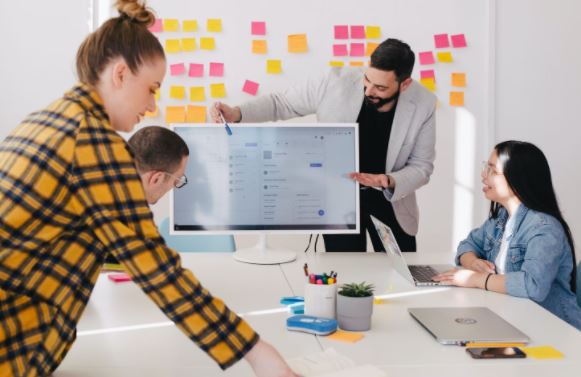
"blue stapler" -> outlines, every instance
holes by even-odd
[[[293,331],[299,331],[317,335],[329,335],[337,330],[337,321],[333,319],[312,316],[306,315],[295,315],[287,318],[287,329]]]

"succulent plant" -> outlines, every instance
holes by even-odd
[[[348,297],[368,297],[373,295],[375,288],[373,284],[367,283],[365,281],[360,283],[350,283],[341,285],[339,289],[338,294]]]

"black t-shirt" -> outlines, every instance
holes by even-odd
[[[363,102],[357,121],[359,125],[359,156],[360,162],[359,171],[363,173],[381,174],[385,174],[386,170],[386,160],[387,152],[396,106],[387,112],[379,112],[374,108]]]

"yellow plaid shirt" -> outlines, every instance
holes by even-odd
[[[235,363],[258,342],[258,336],[249,325],[203,288],[190,271],[181,267],[179,255],[167,247],[157,231],[130,153],[124,140],[111,127],[99,97],[89,86],[79,84],[47,108],[32,114],[0,144],[0,376],[27,376],[48,375],[58,366],[75,339],[76,326],[88,301],[105,257],[111,253],[122,263],[135,282],[187,336],[206,352],[224,369]]]

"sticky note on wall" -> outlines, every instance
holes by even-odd
[[[250,80],[246,80],[243,86],[242,91],[249,94],[254,96],[256,95],[259,88],[259,84]]]
[[[365,39],[365,27],[362,25],[352,25],[350,28],[351,39]]]
[[[427,78],[422,78],[420,79],[420,83],[429,90],[433,92],[434,90],[435,92],[435,79],[433,78],[429,78],[429,77]]]
[[[154,24],[148,28],[149,31],[153,33],[158,33],[163,31],[163,20],[161,19],[156,19],[154,22]]]
[[[455,48],[462,48],[467,46],[466,40],[464,34],[457,34],[451,36],[452,46]]]
[[[421,70],[420,73],[420,77],[421,79],[428,78],[433,78],[435,82],[435,71],[433,70]]]
[[[348,49],[346,44],[336,44],[334,45],[333,46],[333,56],[347,56],[348,54]]]
[[[182,28],[183,32],[196,32],[198,29],[198,25],[197,20],[184,20],[182,23]]]
[[[288,52],[291,53],[304,53],[308,51],[307,38],[306,34],[297,34],[295,35],[289,35],[288,38]]]
[[[198,106],[188,105],[187,108],[186,121],[190,123],[206,123],[206,107],[204,106]]]
[[[365,56],[371,56],[379,44],[378,43],[368,42],[366,45]]]
[[[191,77],[203,77],[204,73],[204,66],[203,64],[191,63],[189,66],[189,74],[187,74]]]
[[[448,48],[450,45],[449,41],[448,34],[436,34],[438,35],[434,35],[435,47],[438,48]]]
[[[365,45],[362,43],[351,43],[350,48],[350,56],[364,56],[365,54]]]
[[[184,123],[186,119],[186,110],[184,106],[167,106],[166,109],[166,115],[165,119],[166,123]]]
[[[195,51],[196,49],[196,39],[194,38],[183,38],[182,41],[182,49],[183,51],[188,52]]]
[[[170,89],[170,98],[177,99],[184,99],[185,95],[185,87],[183,86],[171,86]]]
[[[215,41],[214,37],[204,37],[200,38],[200,48],[203,50],[214,50],[215,48]]]
[[[207,22],[207,31],[210,32],[221,32],[222,30],[222,20],[220,19],[208,19]]]
[[[266,69],[267,73],[272,74],[280,74],[282,71],[282,65],[281,60],[267,60],[266,65],[267,63],[267,67]]]
[[[190,87],[190,101],[195,102],[201,102],[206,100],[205,93],[205,88],[202,86],[197,86],[195,87]]]
[[[179,21],[176,19],[163,19],[163,30],[167,32],[175,32],[179,31]]]
[[[377,39],[381,37],[381,28],[378,26],[366,26],[365,33],[367,38],[370,39]]]
[[[419,61],[421,65],[427,65],[434,64],[435,62],[434,56],[432,51],[428,51],[424,52],[420,52],[419,55]]]
[[[165,42],[165,51],[168,53],[177,53],[181,51],[180,40],[178,39],[167,39]]]
[[[331,67],[342,67],[344,66],[344,62],[340,61],[330,61],[329,64]]]
[[[449,104],[452,106],[464,106],[464,92],[451,91],[450,93]]]
[[[224,65],[223,63],[211,62],[210,65],[209,71],[209,75],[212,77],[222,77],[224,74]]]
[[[226,89],[224,84],[222,83],[219,83],[215,84],[211,84],[210,87],[210,94],[212,98],[222,98],[226,97]]]
[[[444,63],[449,63],[453,62],[453,60],[451,52],[438,52],[437,54],[437,58],[439,62]]]
[[[334,35],[335,39],[348,39],[349,37],[349,30],[347,25],[338,25],[334,26]]]
[[[178,63],[176,64],[171,64],[170,67],[170,75],[173,76],[181,75],[185,73],[185,67],[184,63]]]
[[[267,41],[265,40],[253,40],[252,43],[252,53],[257,54],[266,54],[267,52]]]
[[[254,35],[266,35],[266,26],[265,22],[258,21],[255,21],[251,22],[251,34]]]
[[[466,85],[466,77],[465,73],[453,73],[452,72],[451,77],[452,86],[459,87],[465,87]]]

